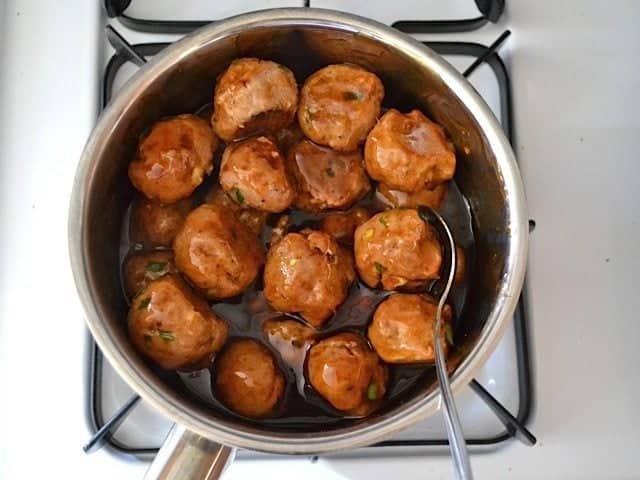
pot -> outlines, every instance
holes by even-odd
[[[204,27],[165,49],[139,70],[117,94],[103,112],[86,145],[76,172],[69,214],[69,238],[71,262],[79,296],[85,309],[87,323],[98,345],[122,378],[145,400],[177,424],[149,473],[164,478],[213,478],[232,456],[231,446],[283,454],[321,454],[359,447],[378,442],[438,411],[439,392],[435,378],[365,419],[348,420],[338,426],[291,432],[273,429],[224,416],[185,397],[164,383],[147,365],[126,337],[126,304],[120,289],[118,249],[122,219],[132,194],[126,171],[141,133],[161,117],[194,111],[212,99],[214,80],[235,57],[252,56],[272,59],[291,67],[299,80],[324,64],[354,62],[380,75],[389,98],[402,91],[401,98],[411,98],[411,107],[419,108],[444,127],[457,152],[456,184],[466,199],[471,213],[475,254],[465,306],[459,316],[456,335],[460,344],[458,356],[449,361],[453,391],[459,390],[470,381],[495,348],[513,314],[523,283],[527,259],[527,215],[522,183],[512,150],[491,110],[464,77],[436,53],[402,33],[371,20],[327,10],[303,8],[269,10],[238,16]],[[219,462],[212,468],[212,458]]]

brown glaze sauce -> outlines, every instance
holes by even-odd
[[[209,302],[212,310],[230,325],[228,343],[240,338],[252,338],[262,343],[273,352],[286,379],[285,391],[277,409],[271,418],[255,420],[240,416],[227,408],[217,399],[212,374],[215,368],[215,357],[203,368],[187,371],[169,372],[161,369],[149,362],[150,367],[169,384],[190,398],[215,410],[224,416],[237,418],[249,423],[256,423],[272,429],[291,430],[318,428],[328,429],[341,423],[349,416],[336,410],[313,390],[304,376],[306,353],[310,345],[305,345],[294,352],[288,350],[289,365],[283,361],[276,348],[295,348],[270,341],[263,332],[263,322],[271,318],[286,317],[302,321],[301,317],[271,310],[262,293],[262,270],[256,280],[242,295],[219,302]],[[377,305],[392,292],[370,288],[356,279],[345,302],[316,334],[318,340],[342,331],[356,331],[367,340],[367,329]],[[452,181],[440,211],[451,228],[456,243],[466,251],[466,280],[453,288],[450,303],[454,313],[453,332],[456,330],[455,312],[460,313],[464,305],[469,275],[475,256],[470,210],[456,184]],[[389,365],[389,382],[383,405],[405,394],[418,384],[429,384],[435,381],[434,365]],[[289,232],[310,228],[319,229],[321,220],[328,213],[310,214],[293,209],[270,216],[260,238],[267,252],[272,231],[281,215],[289,215]],[[121,265],[128,255],[143,252],[141,245],[133,243],[129,238],[130,206],[123,219],[120,249]],[[217,181],[222,147],[217,150],[215,162],[216,168],[194,194],[194,208],[204,201],[205,194]],[[351,208],[363,207],[373,213],[386,209],[375,197],[375,184],[373,190]],[[211,114],[211,105],[206,105],[196,113],[207,120]]]

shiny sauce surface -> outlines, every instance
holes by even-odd
[[[245,422],[280,430],[325,429],[340,425],[346,418],[353,418],[335,409],[314,391],[304,375],[306,354],[311,345],[292,347],[290,343],[267,338],[263,330],[265,320],[287,317],[304,323],[300,316],[277,312],[270,308],[263,296],[262,270],[253,284],[242,295],[209,304],[214,313],[230,325],[227,344],[241,338],[252,338],[262,343],[273,352],[286,379],[285,391],[277,409],[272,417],[264,419],[249,419],[232,412],[216,398],[214,380],[215,358],[189,371],[166,372],[149,362],[149,366],[166,382],[186,396],[216,411],[223,416],[240,419]],[[315,335],[316,341],[345,330],[358,333],[367,340],[367,329],[377,305],[393,292],[370,288],[356,278],[346,300]],[[453,329],[455,333],[456,317],[464,306],[468,281],[475,256],[470,210],[466,201],[453,180],[440,211],[451,228],[456,244],[464,248],[466,259],[466,280],[451,291],[450,302],[454,313]],[[389,380],[387,392],[381,407],[413,389],[418,384],[430,384],[436,381],[434,366],[428,365],[389,365]],[[265,252],[268,250],[271,234],[281,215],[289,215],[288,232],[310,228],[319,229],[322,218],[332,211],[313,215],[293,209],[279,214],[270,215],[261,236]],[[147,251],[129,239],[130,207],[123,220],[120,250],[121,265],[129,254]],[[221,152],[222,148],[217,151],[216,169],[194,194],[194,207],[203,202],[205,194],[217,181]],[[351,208],[363,207],[372,214],[384,210],[385,206],[375,199],[375,183],[372,191]],[[207,105],[197,113],[206,118],[210,117],[211,107]],[[286,363],[278,350],[285,351]]]

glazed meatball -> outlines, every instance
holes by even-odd
[[[362,337],[354,333],[340,333],[319,342],[310,349],[307,362],[307,377],[309,382],[317,392],[335,408],[353,415],[366,415],[376,408],[385,394],[387,388],[388,374],[387,367],[381,363],[375,352],[371,351]]]
[[[185,283],[176,276],[168,275],[150,282],[136,297],[129,310],[128,321],[129,336],[137,349],[164,369],[173,370],[189,366],[215,353],[221,348],[227,337],[228,327],[226,323],[214,315],[206,303],[194,294]]]
[[[215,376],[215,386],[218,397],[228,408],[241,415],[254,418],[263,418],[272,415],[283,394],[285,385],[285,379],[277,364],[273,355],[265,346],[254,340],[244,339],[233,342],[223,351],[214,364]]]
[[[219,137],[228,142],[261,131],[273,133],[291,123],[295,117],[298,101],[298,89],[294,75],[288,68],[274,62],[252,58],[235,59],[217,81],[214,96],[214,112],[212,118],[213,129]]]
[[[466,257],[465,250],[461,247],[456,245],[456,270],[454,276],[454,285],[459,285],[463,283],[465,279],[466,275]]]
[[[308,140],[304,140],[290,151],[288,157],[288,165],[295,180],[298,195],[295,201],[296,207],[306,211],[315,212],[327,209],[342,209],[347,208],[360,199],[370,191],[370,183],[363,167],[361,154],[357,151],[350,153],[341,153],[326,147],[318,145]]]
[[[264,295],[272,307],[280,312],[298,313],[308,322],[315,327],[320,327],[335,311],[340,304],[346,299],[349,288],[355,277],[351,255],[337,244],[336,240],[328,234],[312,230],[304,230],[299,233],[289,233],[280,241],[271,247],[268,253],[264,273]]]
[[[126,259],[124,267],[124,283],[126,292],[128,297],[132,298],[152,281],[157,279],[169,273],[174,274],[178,273],[175,266],[173,252],[169,251],[157,251],[155,252],[139,254],[130,256]]]
[[[172,204],[165,205],[154,201],[149,200],[143,197],[136,200],[132,208],[131,217],[130,235],[132,240],[148,246],[157,247],[170,247],[186,216],[192,208],[192,203],[191,199],[185,199]]]
[[[398,190],[390,189],[386,184],[378,184],[376,191],[376,198],[385,205],[391,207],[405,207],[414,208],[421,205],[425,205],[437,210],[441,207],[448,190],[448,182],[437,185],[433,189],[425,188],[414,193],[409,193]]]
[[[283,318],[270,319],[264,322],[262,328],[263,333],[273,348],[277,350],[284,362],[293,367],[303,363],[307,346],[314,343],[315,334],[313,329],[298,321],[282,317]]]
[[[348,152],[353,151],[362,143],[375,123],[380,111],[384,90],[383,84],[376,75],[356,65],[340,64],[328,66],[319,70],[307,78],[301,90],[300,103],[298,111],[298,121],[305,135],[316,143],[328,146],[336,150]]]
[[[206,195],[205,202],[215,207],[230,210],[240,222],[256,235],[260,235],[268,217],[268,212],[263,211],[251,208],[239,203],[237,198],[233,199],[228,195],[216,184]]]
[[[175,262],[179,270],[211,299],[221,299],[241,294],[254,280],[263,262],[264,256],[258,237],[236,219],[230,211],[204,204],[189,214],[174,241]]]
[[[361,278],[369,287],[377,287],[380,283],[385,290],[392,290],[400,287],[409,288],[416,288],[424,285],[427,280],[438,278],[442,262],[442,254],[437,233],[431,225],[423,221],[415,209],[392,209],[387,211],[377,214],[356,229],[354,247],[356,265]]]
[[[433,363],[435,359],[435,347],[433,335],[433,328],[436,318],[437,302],[434,298],[413,294],[394,294],[381,303],[375,311],[372,322],[368,330],[368,337],[375,350],[384,361],[390,363]],[[445,355],[447,351],[447,343],[445,337],[446,324],[451,321],[451,308],[445,304],[441,323],[442,327],[440,335]]]
[[[453,148],[446,138],[442,128],[430,120],[418,110],[414,110],[407,114],[403,114],[394,109],[390,109],[382,117],[367,137],[364,153],[366,171],[372,178],[387,185],[391,189],[409,192],[417,192],[425,188],[433,188],[439,184],[452,179],[455,171],[456,159]]]
[[[347,245],[352,245],[356,228],[370,218],[369,212],[363,208],[356,208],[351,211],[343,213],[332,213],[325,216],[321,222],[321,230],[333,236],[338,241]]]
[[[227,146],[222,157],[219,180],[223,190],[240,204],[257,209],[275,213],[280,212],[288,208],[294,200],[295,193],[286,173],[284,159],[274,141],[266,136],[258,136]]]
[[[156,123],[147,135],[141,139],[134,160],[130,163],[128,171],[132,184],[148,198],[163,203],[172,203],[187,197],[202,183],[205,175],[211,173],[213,166],[213,154],[217,147],[218,141],[211,129],[204,120],[193,115],[179,115]]]

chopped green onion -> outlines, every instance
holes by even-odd
[[[367,389],[367,396],[368,400],[373,401],[377,399],[378,398],[378,394],[377,387],[375,384],[370,384]]]
[[[388,225],[388,214],[384,213],[386,214],[382,214],[379,219],[380,223],[384,225],[386,228]]]
[[[454,345],[453,331],[452,327],[450,323],[445,324],[445,335],[446,339],[449,344],[450,345]]]
[[[149,297],[145,297],[147,298],[142,299],[139,304],[139,310],[143,310],[147,308],[149,305],[151,301],[151,298]]]
[[[374,265],[376,270],[379,274],[383,273],[386,268],[381,264],[377,262],[374,262]]]
[[[146,269],[147,272],[156,273],[165,273],[168,265],[168,262],[151,262],[147,264]]]
[[[241,191],[237,188],[235,188],[235,195],[237,203],[242,204],[244,203],[244,197]]]
[[[166,341],[171,341],[175,340],[175,337],[173,333],[166,331],[159,331],[158,334],[159,337]]]
[[[374,230],[372,229],[367,229],[363,235],[366,240],[367,240],[371,239],[374,235]]]

